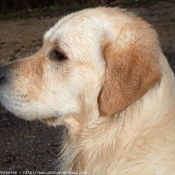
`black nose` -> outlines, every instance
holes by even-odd
[[[2,84],[6,83],[7,79],[7,71],[8,73],[7,68],[6,66],[1,66],[0,69],[0,84]]]
[[[0,82],[2,82],[2,84],[5,80],[5,76],[1,75],[0,76]]]

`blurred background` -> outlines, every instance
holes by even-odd
[[[105,6],[125,8],[140,16],[150,23],[158,31],[161,46],[170,63],[171,67],[175,70],[175,0],[98,0],[0,0],[0,65],[10,62],[11,61],[26,57],[36,52],[41,47],[43,34],[58,21],[60,17],[69,13],[88,7]],[[14,116],[7,111],[0,105],[0,173],[3,171],[12,171],[18,174],[25,174],[25,171],[35,171],[46,172],[54,169],[59,154],[63,128],[59,127],[49,127],[37,121],[31,122],[25,121]]]
[[[75,10],[86,7],[93,6],[103,5],[108,6],[124,5],[135,4],[135,5],[146,4],[154,3],[159,0],[1,0],[0,3],[1,10],[1,14],[6,14],[10,12],[24,12],[26,13],[27,11],[30,12],[42,10],[47,11],[56,11],[61,9],[68,10]]]

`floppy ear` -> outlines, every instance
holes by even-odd
[[[160,69],[156,59],[149,49],[147,49],[144,45],[135,43],[127,46],[118,46],[111,42],[108,42],[104,47],[103,53],[106,64],[106,70],[104,82],[100,93],[98,99],[99,108],[101,116],[111,116],[121,111],[141,97],[158,82],[160,81],[161,75]]]

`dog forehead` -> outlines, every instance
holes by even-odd
[[[60,49],[64,51],[69,58],[73,60],[85,60],[84,57],[87,60],[95,58],[100,58],[101,54],[100,50],[102,38],[104,35],[103,25],[103,22],[97,18],[96,14],[89,13],[89,10],[86,11],[82,11],[74,13],[64,17],[57,22],[50,30],[48,30],[44,36],[44,42],[48,43],[52,45],[53,42],[54,46],[59,46]]]
[[[88,41],[88,39],[93,40],[94,40],[99,37],[102,36],[105,30],[104,29],[108,27],[111,24],[107,24],[109,23],[109,19],[106,19],[106,15],[103,13],[103,9],[100,8],[96,11],[93,10],[95,9],[88,9],[73,13],[66,16],[61,19],[51,28],[46,32],[44,36],[44,40],[49,40],[49,42],[54,42],[55,39],[64,39],[64,41],[67,37],[69,41],[71,39],[75,40],[78,39],[78,41],[85,39],[87,43]],[[104,26],[104,21],[106,21],[105,24]]]

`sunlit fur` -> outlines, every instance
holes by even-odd
[[[40,51],[31,57],[24,59],[5,65],[5,69],[8,69],[9,82],[0,86],[0,100],[7,109],[18,116],[28,120],[33,120],[37,119],[50,125],[57,126],[61,125],[65,126],[63,148],[60,154],[58,169],[61,172],[85,172],[89,175],[168,175],[175,174],[175,168],[174,164],[175,160],[175,84],[173,73],[159,45],[157,35],[152,26],[147,23],[140,18],[124,10],[116,8],[95,8],[93,9],[88,9],[73,13],[61,19],[48,31],[44,35],[43,45]],[[55,49],[66,55],[66,60],[58,60],[49,54]]]

